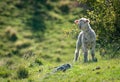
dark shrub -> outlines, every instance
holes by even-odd
[[[10,70],[9,70],[4,67],[0,67],[0,77],[4,78],[8,78],[11,74]]]
[[[28,76],[28,70],[26,68],[22,67],[20,67],[17,72],[18,78],[21,79],[29,77]]]
[[[43,65],[43,64],[39,59],[35,59],[35,63],[37,63],[39,65]]]
[[[14,41],[16,41],[18,39],[17,32],[16,30],[11,27],[9,27],[5,30],[6,36],[7,36],[9,40]]]
[[[61,62],[61,58],[57,57],[56,60],[56,62]]]
[[[60,10],[65,14],[69,13],[69,12],[70,9],[68,5],[62,5],[61,7],[60,5]]]

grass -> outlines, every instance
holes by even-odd
[[[119,77],[120,77],[119,67],[120,69],[119,61],[120,63],[119,59],[106,60],[98,59],[100,60],[96,63],[91,63],[93,62],[87,63],[77,63],[73,65],[71,69],[70,69],[64,73],[65,72],[60,72],[50,75],[46,78],[42,79],[44,80],[40,82],[56,82],[54,81],[61,82],[104,82],[102,81],[109,82],[118,82],[120,81]],[[99,69],[96,68],[100,67],[99,68]],[[116,62],[117,60],[117,64]]]
[[[63,4],[56,5],[55,3],[51,3],[48,5],[55,6],[53,10],[48,13],[47,13],[49,10],[43,8],[43,12],[48,14],[47,15],[44,20],[43,18],[45,28],[43,33],[39,30],[33,31],[33,27],[31,27],[25,23],[32,17],[31,13],[33,13],[32,6],[28,6],[28,10],[32,10],[25,13],[23,12],[25,12],[27,8],[25,8],[20,12],[24,14],[20,18],[19,15],[22,15],[18,13],[18,18],[14,17],[14,13],[12,17],[9,14],[8,19],[14,18],[13,19],[13,21],[8,21],[6,22],[7,18],[8,17],[0,14],[2,19],[0,22],[1,22],[5,23],[0,27],[0,57],[0,81],[3,82],[57,82],[101,82],[105,81],[110,82],[115,82],[120,81],[119,76],[120,78],[120,74],[119,70],[120,66],[120,62],[119,58],[113,59],[108,59],[102,58],[99,54],[99,49],[96,50],[96,54],[98,59],[98,62],[94,63],[93,62],[83,63],[83,57],[81,54],[80,59],[81,60],[73,64],[72,62],[73,60],[76,41],[76,36],[73,34],[78,35],[79,31],[73,23],[74,19],[78,18],[78,13],[83,13],[81,9],[77,8],[73,8],[69,10],[67,14],[61,12],[59,8]],[[50,74],[52,70],[56,67],[66,63],[71,63],[73,67],[65,72],[57,72],[54,74]],[[10,4],[15,6],[14,7],[16,11],[13,10],[12,12],[18,12],[20,8],[16,8],[15,4],[20,3],[16,1],[16,2]],[[12,37],[13,39],[13,34],[16,38],[17,36],[16,40],[11,40]],[[17,72],[19,71],[21,67],[23,67],[23,71]],[[21,72],[24,72],[22,73],[27,75],[26,76],[22,76]],[[10,12],[8,11],[11,9],[4,11],[4,13]],[[65,7],[67,6],[68,2],[66,2]],[[9,8],[10,7],[6,5],[6,9],[7,7]],[[79,15],[83,17],[83,14]],[[98,70],[97,67],[101,67]],[[70,36],[66,36],[68,35],[69,32]],[[41,6],[44,7],[44,5]],[[1,2],[4,3],[6,2]],[[73,29],[72,31],[70,30]]]

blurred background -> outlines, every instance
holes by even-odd
[[[97,55],[99,55],[102,57],[112,58],[119,57],[120,55],[120,0],[0,0],[0,77],[1,81],[6,82],[21,81],[21,79],[25,78],[25,82],[27,80],[29,80],[29,82],[32,82],[31,79],[35,79],[37,75],[36,73],[42,71],[44,66],[47,66],[49,69],[63,63],[69,62],[73,60],[76,41],[77,39],[77,35],[78,35],[80,31],[74,23],[74,20],[77,19],[84,17],[85,17],[91,20],[90,21],[91,26],[95,31],[97,35],[97,44],[96,48]],[[38,75],[41,76],[43,75]]]

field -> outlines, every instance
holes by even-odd
[[[104,53],[104,49],[103,51],[103,55],[105,56],[101,56],[99,44],[97,42],[96,51],[96,56],[98,60],[98,62],[93,62],[90,60],[86,63],[83,62],[83,54],[80,55],[80,57],[79,61],[75,62],[73,62],[75,48],[77,37],[77,36],[80,31],[74,23],[74,19],[84,16],[84,12],[82,8],[74,6],[72,3],[76,3],[76,1],[72,1],[66,0],[63,4],[63,1],[53,2],[49,0],[48,0],[49,2],[42,3],[42,0],[35,4],[34,3],[36,2],[31,0],[27,2],[17,0],[13,2],[8,0],[4,0],[6,1],[1,1],[0,10],[2,12],[0,15],[1,20],[0,21],[0,81],[3,82],[119,82],[120,80],[120,60],[119,56],[114,58],[110,58],[108,53]],[[64,72],[60,71],[53,73],[52,71],[57,67],[62,65],[68,63],[72,65],[72,67]],[[73,8],[68,5],[72,4]],[[89,59],[91,59],[91,57],[89,54]],[[60,3],[57,6],[56,3]],[[65,10],[63,9],[67,9],[67,11]],[[33,9],[38,8],[35,10]],[[110,51],[109,48],[108,51]]]

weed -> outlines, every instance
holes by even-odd
[[[14,41],[16,41],[18,38],[16,30],[11,27],[7,27],[5,31],[6,35],[9,39],[9,40]]]
[[[56,60],[56,62],[61,62],[61,58],[57,57]]]
[[[4,67],[0,67],[0,77],[7,78],[11,75],[11,72],[7,69]]]
[[[28,75],[28,69],[27,69],[24,67],[19,67],[18,72],[17,70],[17,75],[19,79],[29,78],[28,77],[29,73]]]
[[[36,59],[35,58],[35,63],[37,63],[38,65],[42,65],[44,64],[40,61],[42,60]]]

